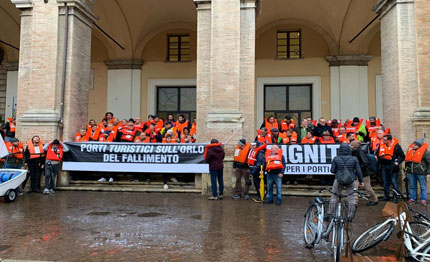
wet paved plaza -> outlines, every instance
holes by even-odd
[[[331,261],[330,247],[324,242],[312,250],[305,249],[303,239],[303,216],[307,208],[310,198],[284,197],[282,206],[257,204],[251,201],[226,199],[222,201],[209,201],[199,194],[184,194],[93,192],[58,192],[54,195],[28,194],[19,197],[14,203],[8,204],[0,199],[0,259],[38,260],[51,261],[319,261]],[[368,208],[362,200],[353,227],[355,235],[371,225],[383,220],[381,213],[384,204]],[[392,256],[397,248],[397,240],[393,235],[390,240],[374,249],[367,255]]]

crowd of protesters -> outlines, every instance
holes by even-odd
[[[29,173],[21,186],[16,189],[18,194],[22,194],[21,189],[24,189],[29,178],[30,178],[31,184],[29,192],[34,193],[55,194],[55,181],[58,174],[63,157],[63,153],[69,151],[68,147],[57,139],[55,139],[51,142],[43,144],[39,136],[34,136],[24,144],[15,137],[16,123],[14,118],[10,118],[0,129],[1,134],[7,149],[10,154],[3,159],[3,168],[22,169],[28,169]],[[43,191],[41,189],[41,175],[44,171],[45,177],[45,183]]]
[[[400,145],[399,141],[391,136],[389,128],[385,128],[377,117],[371,117],[366,120],[355,117],[343,123],[339,120],[335,119],[328,121],[321,117],[318,122],[311,119],[303,119],[297,127],[292,117],[288,115],[280,122],[273,116],[266,118],[257,133],[255,139],[250,144],[244,139],[239,140],[235,149],[233,166],[236,178],[236,182],[233,199],[240,199],[242,195],[245,200],[249,200],[249,188],[253,183],[257,192],[261,190],[260,185],[261,178],[260,171],[264,172],[264,177],[267,184],[267,191],[265,195],[265,203],[273,203],[273,184],[276,184],[276,205],[282,205],[282,180],[286,163],[282,151],[278,145],[287,144],[341,144],[338,155],[333,161],[331,171],[336,176],[332,176],[333,192],[339,192],[345,189],[349,192],[358,187],[364,187],[370,197],[369,206],[377,205],[379,201],[398,201],[396,193],[390,198],[390,188],[399,190],[398,180],[401,164],[405,161],[405,170],[410,191],[409,204],[418,201],[417,190],[417,183],[420,187],[420,203],[425,206],[427,202],[427,177],[430,173],[430,154],[427,150],[428,145],[423,139],[414,141],[407,149],[406,156]],[[212,195],[209,200],[223,199],[222,162],[224,155],[221,144],[214,139],[206,148],[205,159],[210,165],[210,170],[212,186]],[[384,198],[378,199],[371,185],[370,175],[381,176],[384,190]],[[351,220],[355,213],[356,198],[351,196],[348,200],[349,204],[348,213]],[[346,185],[341,183],[340,178],[345,168],[349,170],[350,180],[355,182]],[[335,206],[337,199],[334,195],[331,200],[331,207]],[[257,197],[252,199],[256,202],[262,202],[261,197],[257,193]],[[245,188],[242,188],[242,177],[245,183]],[[217,190],[217,180],[219,184],[219,190]]]
[[[265,119],[252,143],[248,143],[245,139],[241,139],[235,149],[233,166],[236,178],[236,185],[233,198],[238,199],[242,197],[249,199],[249,188],[253,183],[256,190],[260,191],[260,170],[265,171],[265,180],[268,186],[266,198],[267,203],[273,202],[273,184],[276,184],[276,204],[282,204],[282,180],[286,164],[280,144],[349,144],[349,150],[345,149],[341,152],[357,160],[359,167],[351,171],[356,182],[362,184],[371,197],[367,205],[377,205],[379,201],[390,201],[397,202],[397,195],[390,196],[390,188],[399,189],[398,176],[403,161],[405,163],[405,170],[409,183],[410,203],[418,201],[425,206],[427,199],[427,177],[430,173],[430,154],[427,150],[428,145],[423,139],[414,141],[408,148],[405,155],[397,139],[391,136],[389,128],[385,128],[377,117],[371,117],[366,120],[355,117],[344,122],[336,119],[327,121],[322,117],[316,121],[309,118],[303,119],[298,126],[289,114],[280,122],[272,116]],[[107,112],[99,124],[92,120],[76,134],[74,140],[78,142],[90,141],[107,142],[152,143],[194,143],[196,139],[196,119],[191,122],[180,114],[176,120],[173,114],[169,114],[166,120],[150,115],[145,122],[138,118],[119,121],[111,112]],[[15,137],[15,119],[9,119],[0,130],[1,134],[5,141],[9,154],[4,160],[4,167],[15,168],[29,168],[31,179],[31,192],[40,192],[40,176],[43,170],[49,175],[45,180],[44,194],[54,193],[54,182],[64,153],[69,149],[57,140],[44,144],[35,136],[24,144]],[[224,151],[221,143],[213,139],[205,152],[205,159],[209,164],[212,186],[212,199],[223,199],[223,167]],[[376,175],[382,178],[384,190],[384,197],[378,200],[371,186],[370,175]],[[167,177],[163,176],[164,188],[167,184]],[[338,181],[337,176],[332,176],[335,185]],[[418,184],[420,188],[420,196],[416,195]],[[245,181],[245,189],[241,185],[242,177]],[[258,196],[254,200],[259,203],[262,198]],[[332,168],[334,174],[340,169]],[[21,186],[25,187],[27,179]],[[328,177],[324,176],[321,182]],[[335,187],[340,190],[342,186]],[[266,145],[271,145],[270,150]],[[219,183],[219,189],[215,186]]]
[[[114,117],[113,112],[107,112],[102,120],[98,124],[95,120],[91,119],[87,125],[81,128],[80,132],[75,135],[75,142],[97,141],[98,142],[121,142],[144,143],[194,143],[196,140],[197,123],[195,118],[192,123],[184,117],[181,113],[176,120],[173,114],[169,114],[166,120],[160,118],[156,115],[149,115],[147,120],[143,122],[140,117],[120,120]]]

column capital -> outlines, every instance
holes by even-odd
[[[91,27],[93,23],[97,21],[98,17],[93,13],[92,8],[92,2],[88,1],[76,0],[57,0],[57,1],[59,8],[59,14],[64,16],[65,12],[65,6],[69,7],[69,15],[73,15],[75,16]]]
[[[373,6],[372,11],[383,15],[387,12],[394,6],[397,4],[413,3],[415,1],[413,0],[378,0],[378,2]]]
[[[19,63],[17,62],[8,62],[4,63],[4,66],[7,71],[18,71],[18,69]]]
[[[196,9],[199,10],[206,10],[211,8],[211,2],[213,1],[209,0],[193,0],[194,4],[196,5]]]
[[[17,7],[15,8],[21,9],[32,8],[33,6],[32,0],[11,0],[12,4],[13,4]]]
[[[371,60],[372,56],[366,55],[350,55],[346,56],[327,56],[325,61],[329,62],[330,66],[339,66],[348,65],[363,66],[367,66],[369,61]]]
[[[104,61],[105,64],[108,68],[108,70],[119,69],[141,69],[144,62],[143,60],[133,59],[135,60],[110,60]]]

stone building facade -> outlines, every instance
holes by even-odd
[[[207,0],[131,0],[127,1],[103,0],[12,0],[1,2],[0,39],[18,47],[19,52],[0,43],[6,54],[0,74],[0,93],[5,74],[11,91],[6,96],[5,117],[11,117],[11,96],[17,96],[17,109],[18,137],[26,139],[38,133],[47,141],[57,136],[69,141],[83,124],[93,117],[98,122],[106,111],[113,111],[120,119],[155,114],[187,112],[189,117],[196,117],[198,122],[198,141],[205,142],[214,137],[219,139],[231,147],[240,138],[253,139],[265,116],[278,111],[279,116],[289,113],[298,120],[307,116],[345,119],[357,116],[365,118],[375,115],[381,118],[405,147],[414,139],[430,132],[430,64],[429,49],[430,37],[430,0],[409,0],[329,1]],[[162,110],[162,88],[172,88],[181,94],[183,88],[194,88],[194,108],[174,109],[175,105],[166,104],[166,110]],[[184,53],[184,61],[170,60],[170,37],[183,37],[186,48],[176,50]],[[286,98],[301,102],[287,101],[291,106],[272,108],[265,101],[287,92]],[[377,14],[378,19],[351,41]],[[289,53],[283,57],[283,40],[289,41],[286,47]],[[19,63],[18,72],[6,64]],[[298,33],[299,40],[291,36]],[[279,38],[285,33],[289,38]]]

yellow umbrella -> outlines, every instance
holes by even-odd
[[[264,199],[265,194],[264,187],[265,189],[264,180],[264,174],[263,167],[261,164],[260,174],[259,179],[260,177],[260,193],[261,201],[265,200]]]

